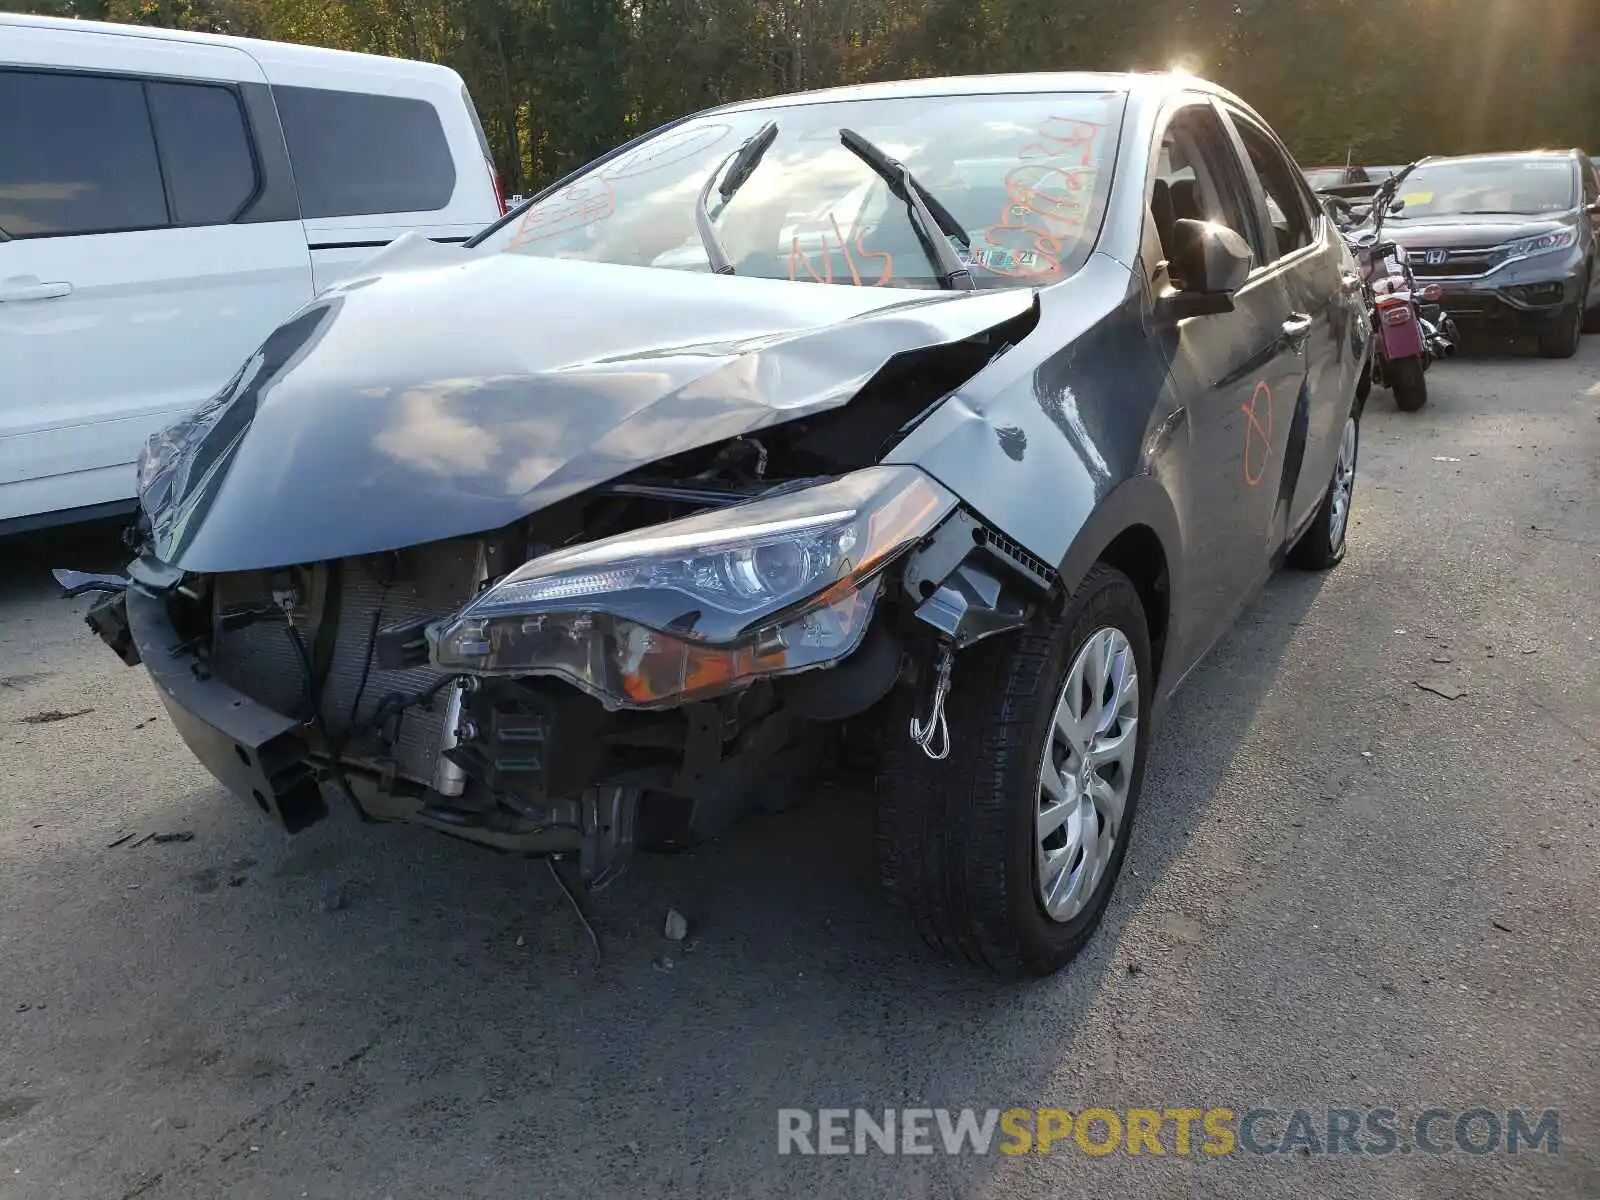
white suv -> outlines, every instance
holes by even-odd
[[[277,325],[317,293],[407,230],[442,242],[462,242],[504,212],[482,127],[459,75],[443,66],[285,44],[0,13],[0,387],[0,533],[102,515],[132,504],[137,453],[150,433],[210,397]]]

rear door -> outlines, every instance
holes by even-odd
[[[1271,477],[1256,490],[1254,499],[1262,546],[1268,555],[1281,548],[1288,534],[1322,502],[1360,367],[1350,324],[1360,315],[1344,273],[1343,243],[1304,185],[1302,175],[1277,139],[1258,121],[1233,106],[1224,106],[1235,134],[1256,205],[1256,250],[1285,303],[1284,344],[1296,357],[1283,375],[1284,391],[1275,395],[1274,462]]]
[[[149,434],[212,396],[275,326],[311,297],[310,264],[276,125],[259,121],[267,97],[264,78],[250,58],[227,47],[78,31],[0,25],[0,232],[0,500],[0,521],[128,501],[135,494],[133,462]]]
[[[291,158],[318,291],[325,289],[395,238],[411,230],[443,242],[463,242],[500,216],[493,177],[458,77],[442,69],[425,75],[387,73],[381,70],[318,72],[304,66],[289,67],[270,63],[275,100]]]

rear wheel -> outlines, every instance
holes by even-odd
[[[1290,565],[1309,570],[1325,570],[1337,564],[1344,557],[1357,463],[1359,436],[1358,416],[1352,411],[1345,422],[1332,478],[1316,518],[1288,553]]]
[[[1420,355],[1392,361],[1387,364],[1386,375],[1399,409],[1408,412],[1418,411],[1426,405],[1428,397],[1424,362]]]
[[[954,749],[945,761],[931,761],[906,738],[907,704],[888,728],[890,742],[880,762],[877,841],[884,884],[891,902],[908,910],[925,939],[939,950],[1011,974],[1049,975],[1074,957],[1097,928],[1123,863],[1142,781],[1153,679],[1145,614],[1137,591],[1122,573],[1098,564],[1077,589],[1059,620],[965,652],[957,660],[947,710]]]
[[[1567,359],[1576,356],[1584,324],[1584,305],[1582,299],[1564,310],[1550,330],[1540,334],[1538,345],[1541,356],[1554,359]]]

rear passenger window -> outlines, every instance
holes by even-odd
[[[239,102],[233,90],[217,86],[151,82],[147,92],[161,157],[171,192],[175,225],[229,224],[244,210],[257,191],[256,167]]]
[[[1271,138],[1250,122],[1235,114],[1233,119],[1264,192],[1276,242],[1271,257],[1286,255],[1311,243],[1311,220],[1295,170]]]
[[[295,87],[273,87],[305,219],[439,210],[447,206],[455,188],[455,170],[448,143],[435,108],[419,99]]]
[[[60,73],[0,71],[0,155],[0,229],[13,238],[110,232],[166,226],[168,214],[154,138],[141,84],[137,81]]]

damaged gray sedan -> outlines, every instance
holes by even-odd
[[[1280,561],[1327,568],[1344,554],[1368,335],[1350,257],[1276,137],[1241,101],[1188,77],[1067,75],[922,81],[725,106],[651,132],[554,185],[462,249],[406,237],[284,323],[203,409],[151,440],[139,465],[140,508],[127,580],[60,577],[104,592],[88,621],[127,662],[144,663],[188,747],[237,797],[295,833],[346,801],[368,819],[409,821],[505,851],[570,856],[591,887],[614,879],[634,850],[692,844],[804,787],[820,766],[867,746],[877,762],[877,840],[886,890],[936,946],[1001,970],[1047,973],[1069,961],[1100,919],[1128,848],[1154,716]]]

